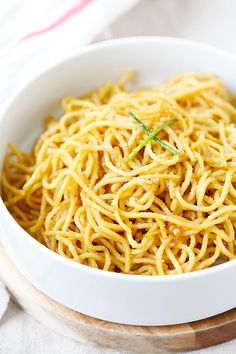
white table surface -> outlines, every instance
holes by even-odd
[[[113,24],[110,33],[112,37],[116,37],[138,35],[160,35],[181,37],[203,41],[236,53],[236,0],[141,0],[138,5]],[[119,353],[110,350],[88,347],[77,343],[61,336],[48,329],[30,317],[26,314],[14,304],[11,302],[0,324],[0,354],[7,354],[87,354],[93,353],[98,354]],[[236,340],[234,340],[215,347],[193,352],[196,354],[236,354]]]

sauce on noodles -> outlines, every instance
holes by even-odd
[[[5,160],[2,176],[2,193],[5,204],[18,223],[33,237],[52,250],[79,263],[109,271],[148,275],[175,274],[199,270],[212,266],[223,259],[228,260],[235,258],[236,252],[235,230],[236,226],[236,131],[235,123],[236,112],[231,95],[220,80],[212,75],[187,74],[174,78],[157,87],[139,89],[130,91],[125,88],[126,77],[116,83],[110,83],[89,93],[82,98],[66,97],[62,100],[63,114],[60,119],[48,118],[45,124],[45,130],[36,142],[29,154],[10,144]],[[131,118],[129,111],[135,115],[152,131],[167,120],[175,120],[158,133],[157,138],[176,149],[178,154],[172,153],[151,139],[128,163],[125,159],[139,143],[147,137],[146,132]]]

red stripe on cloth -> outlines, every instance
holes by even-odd
[[[35,31],[30,33],[26,35],[21,39],[22,41],[30,38],[36,36],[40,36],[38,35],[44,34],[52,30],[61,25],[75,15],[85,8],[90,3],[94,1],[92,0],[81,0],[81,1],[71,8],[59,18],[54,22],[48,26],[40,30]]]

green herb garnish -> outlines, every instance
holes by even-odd
[[[172,147],[155,136],[163,129],[177,120],[176,119],[172,119],[167,121],[160,125],[152,132],[148,129],[142,121],[131,112],[128,112],[131,117],[139,124],[142,129],[147,133],[148,137],[143,140],[125,159],[126,163],[127,162],[131,161],[136,154],[145,146],[146,146],[149,141],[153,139],[153,140],[166,149],[176,155],[178,154],[178,150],[177,150],[173,147]]]
[[[171,152],[175,155],[179,154],[178,153],[178,150],[161,140],[155,136],[152,139],[160,145],[165,148]],[[148,135],[150,136],[152,133],[145,125],[140,119],[131,112],[128,112],[131,117],[142,127],[147,134]],[[173,122],[177,120],[175,119],[171,120],[173,121]],[[170,122],[169,124],[171,124]]]

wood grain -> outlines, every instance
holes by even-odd
[[[19,272],[0,246],[0,275],[3,280],[14,297],[23,309],[33,317],[48,327],[63,335],[81,343],[111,348],[122,351],[123,350],[141,353],[170,353],[198,349],[218,344],[236,337],[236,309],[229,311],[217,316],[212,317],[208,319],[180,325],[157,327],[147,327],[123,325],[107,322],[83,315],[64,306],[54,301],[37,289]]]

